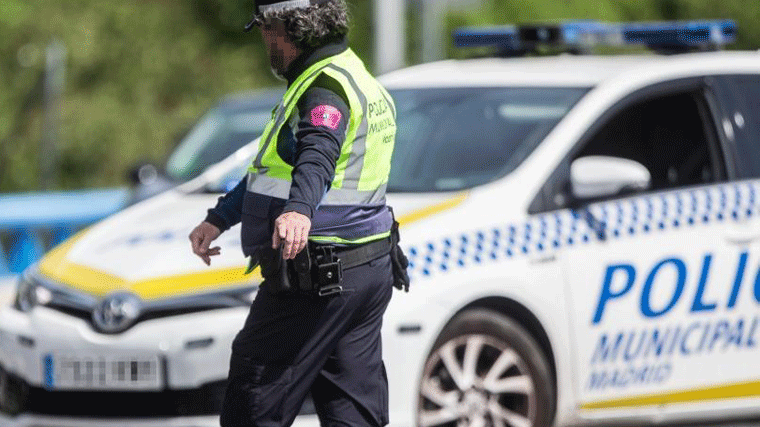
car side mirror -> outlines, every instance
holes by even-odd
[[[152,163],[145,162],[136,164],[128,170],[127,176],[129,181],[133,186],[142,185],[150,185],[156,182],[159,177],[159,169]]]
[[[577,200],[582,201],[615,196],[629,192],[634,192],[648,189],[651,184],[651,174],[645,166],[638,162],[623,158],[607,156],[586,156],[574,160],[570,167],[570,184],[572,196]]]

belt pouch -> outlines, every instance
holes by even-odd
[[[297,254],[292,261],[288,262],[288,269],[291,275],[291,283],[296,282],[299,290],[306,291],[313,291],[315,283],[313,282],[311,268],[312,270],[311,257],[308,245],[308,243],[305,248]]]
[[[407,268],[409,264],[408,260],[399,244],[400,238],[399,225],[394,217],[391,232],[392,246],[390,254],[394,281],[393,286],[400,290],[409,291],[410,280],[408,275]]]

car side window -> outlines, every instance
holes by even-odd
[[[699,95],[694,93],[679,93],[650,99],[633,105],[625,109],[605,125],[583,148],[574,158],[578,158],[593,155],[601,155],[624,158],[639,162],[648,169],[651,175],[650,191],[703,184],[717,181],[721,174],[720,161],[711,147],[716,141],[711,125],[708,125],[709,115],[703,113]]]
[[[569,187],[569,166],[574,160],[589,156],[608,156],[636,161],[645,167],[651,175],[650,187],[645,191],[654,191],[705,184],[725,180],[725,169],[719,141],[708,103],[703,91],[691,89],[677,92],[659,93],[631,103],[609,117],[576,148],[555,174],[531,207],[531,213],[568,207],[572,200]],[[606,198],[622,197],[626,194],[617,194]]]
[[[760,144],[760,76],[754,75],[736,75],[720,77],[721,83],[720,87],[722,92],[720,97],[723,104],[724,113],[723,126],[728,138],[734,142],[737,173],[740,178],[755,178],[760,177],[760,152],[757,148]]]

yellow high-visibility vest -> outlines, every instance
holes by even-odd
[[[376,205],[384,202],[396,132],[396,114],[394,104],[389,94],[366,69],[363,63],[350,48],[342,53],[315,63],[306,70],[291,84],[264,131],[260,140],[260,150],[249,169],[247,190],[251,192],[288,200],[291,184],[292,167],[279,156],[277,149],[277,140],[282,128],[293,120],[298,102],[317,77],[324,73],[338,82],[342,87],[348,99],[350,112],[345,140],[336,164],[335,175],[330,188],[321,201],[321,205]],[[387,236],[388,232],[380,235],[368,236],[359,240],[348,242],[336,237],[320,236],[309,236],[310,240],[341,243],[362,243]]]

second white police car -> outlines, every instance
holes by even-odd
[[[750,52],[674,53],[679,50],[719,47],[734,38],[733,22],[619,25],[578,22],[546,27],[459,31],[459,44],[496,44],[504,54],[529,49],[540,43],[582,50],[596,43],[636,43],[667,51],[672,55],[514,57],[435,62],[390,73],[381,79],[396,100],[399,129],[388,199],[402,225],[402,243],[410,259],[411,292],[394,296],[385,318],[383,337],[390,387],[391,424],[395,426],[504,426],[519,427],[721,421],[760,417],[760,251],[760,53]],[[191,255],[186,236],[227,183],[237,180],[256,149],[249,146],[186,185],[112,217],[47,256],[22,279],[15,307],[0,311],[0,406],[9,424],[50,426],[215,424],[213,413],[226,373],[230,341],[243,322],[255,283],[243,276],[235,228],[222,240],[223,255],[211,274]],[[298,418],[298,425],[317,425],[315,415]]]

